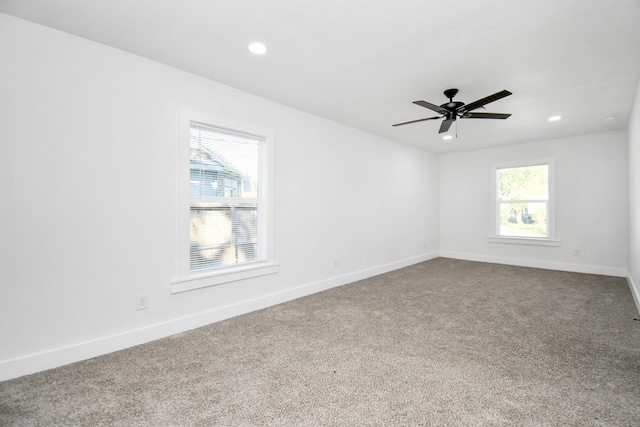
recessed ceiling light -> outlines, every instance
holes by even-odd
[[[558,121],[563,117],[560,116],[551,116],[553,117],[549,117],[548,120],[549,121],[551,122]]]
[[[452,136],[450,135],[445,135],[444,137],[443,135],[443,140],[451,140],[452,138]]]
[[[617,117],[615,115],[611,115],[611,116],[606,117],[604,120],[608,122],[615,121]]]
[[[267,49],[265,45],[261,43],[255,42],[248,45],[248,49],[253,53],[259,55],[261,55],[267,52]]]

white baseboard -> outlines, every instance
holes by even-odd
[[[447,251],[440,251],[440,256],[450,258],[473,261],[493,263],[545,269],[582,273],[605,275],[619,277],[627,277],[627,270],[623,268],[579,264],[563,263],[548,261],[502,257]]]
[[[363,270],[319,281],[230,305],[216,308],[121,333],[50,350],[0,362],[0,381],[2,381],[88,359],[190,330],[237,316],[343,285],[439,257],[438,251],[418,256]]]

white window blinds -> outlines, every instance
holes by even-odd
[[[191,121],[190,135],[190,271],[201,270],[264,260],[263,242],[260,241],[260,229],[264,223],[264,195],[262,190],[264,177],[264,147],[265,139],[262,137],[219,128]]]

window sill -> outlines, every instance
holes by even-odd
[[[279,265],[274,263],[260,263],[258,264],[248,265],[226,268],[222,270],[195,275],[185,278],[180,278],[171,280],[170,292],[173,294],[216,285],[277,273],[279,272]]]
[[[525,245],[542,246],[559,247],[561,244],[560,240],[545,238],[532,238],[520,237],[498,236],[487,236],[487,242],[492,243]]]

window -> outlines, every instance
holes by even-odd
[[[181,114],[180,165],[180,209],[179,278],[172,281],[172,293],[273,273],[278,270],[273,261],[272,215],[273,211],[272,176],[273,132],[218,118],[207,117],[183,110]]]
[[[262,213],[263,201],[261,197],[260,178],[263,167],[262,156],[263,137],[234,132],[191,121],[190,130],[190,271],[227,266],[264,260],[264,254],[259,251],[258,232],[258,220]]]
[[[499,237],[513,239],[527,239],[529,244],[532,240],[545,240],[552,241],[554,237],[553,213],[551,184],[553,167],[550,161],[526,164],[502,166],[494,166],[496,200],[494,213],[495,235]]]

